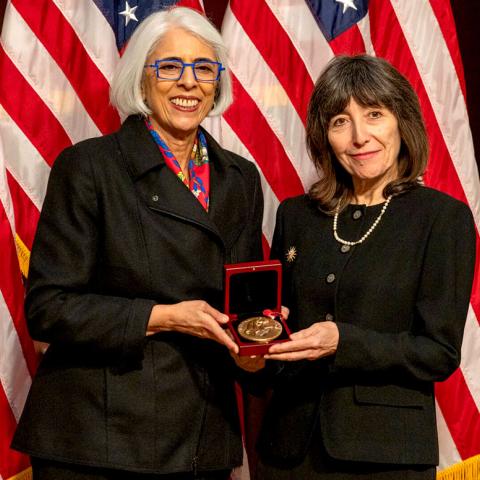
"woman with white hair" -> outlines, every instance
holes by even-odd
[[[235,367],[230,355],[239,349],[222,328],[229,319],[221,312],[224,263],[260,260],[262,256],[261,233],[263,202],[258,172],[253,164],[219,146],[200,124],[207,115],[219,115],[231,104],[231,85],[226,64],[226,52],[220,35],[206,18],[190,9],[176,8],[152,14],[140,25],[128,43],[111,86],[111,101],[127,118],[117,133],[75,144],[61,153],[53,167],[32,253],[26,307],[27,321],[32,337],[50,344],[35,378],[12,446],[31,455],[34,480],[65,479],[227,479],[232,468],[242,463],[242,449],[234,389]]]

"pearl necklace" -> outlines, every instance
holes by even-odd
[[[380,213],[374,222],[364,235],[360,239],[356,241],[347,241],[339,237],[337,233],[337,227],[339,212],[339,205],[338,203],[335,212],[333,222],[333,233],[336,240],[340,243],[347,245],[352,246],[363,243],[369,236],[374,230],[380,221],[386,210],[392,198],[392,195],[389,195],[386,200],[382,208]]]

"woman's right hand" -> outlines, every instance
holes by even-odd
[[[159,332],[174,331],[216,341],[217,342],[226,346],[229,351],[234,354],[238,354],[238,347],[222,327],[229,321],[228,316],[215,309],[206,302],[202,300],[190,300],[168,305],[163,304],[155,305],[152,310],[147,327],[146,335],[152,335]]]

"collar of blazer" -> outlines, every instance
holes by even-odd
[[[174,175],[166,165],[158,148],[140,116],[130,116],[125,121],[116,136],[122,158],[140,196],[152,210],[195,224],[210,231],[220,238],[227,248],[232,246],[245,226],[248,217],[249,205],[246,182],[242,168],[231,153],[225,150],[204,130],[208,146],[210,165],[210,202],[208,214],[193,195]]]

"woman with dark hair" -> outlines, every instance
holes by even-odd
[[[223,314],[223,264],[262,259],[261,230],[263,199],[258,172],[252,163],[224,149],[200,125],[207,115],[220,115],[233,101],[225,46],[219,33],[205,17],[191,9],[178,7],[153,13],[138,26],[125,49],[111,85],[111,101],[126,118],[118,132],[79,143],[63,151],[53,166],[32,252],[26,307],[27,321],[32,337],[50,344],[38,369],[12,446],[31,455],[34,480],[192,479],[227,480],[232,468],[242,463],[242,448],[234,385],[236,368],[230,355],[239,349],[223,328],[229,317]]]
[[[284,274],[283,302],[290,310],[291,341],[272,346],[265,357],[275,373],[272,396],[259,440],[259,480],[305,479],[434,479],[438,453],[433,382],[445,380],[460,364],[461,343],[473,278],[475,239],[473,217],[467,206],[445,194],[421,185],[428,155],[428,141],[417,98],[408,81],[386,61],[365,55],[334,58],[318,79],[308,108],[307,143],[311,157],[322,176],[312,187],[309,194],[284,201],[279,207],[271,257],[282,259]]]

